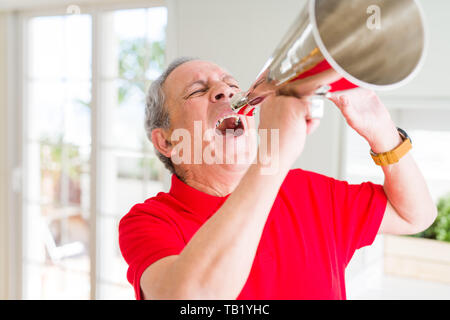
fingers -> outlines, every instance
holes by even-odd
[[[309,119],[311,120],[307,120],[306,125],[307,123],[307,134],[309,135],[315,132],[320,125],[320,119]]]
[[[330,100],[336,105],[343,115],[347,118],[347,117],[352,111],[352,106],[350,100],[350,99],[347,95],[343,94],[340,95],[334,94],[328,99]]]
[[[345,93],[333,93],[329,99],[335,103],[338,107],[343,105],[340,101],[341,97],[344,96],[346,97],[347,101],[351,101],[355,103],[366,101],[377,96],[375,92],[371,90],[363,88],[357,88],[345,91]]]
[[[274,106],[285,109],[288,113],[294,112],[297,114],[302,114],[305,116],[307,115],[309,108],[309,103],[308,99],[301,97],[298,98],[292,95],[274,95],[267,100],[266,105]]]
[[[331,94],[329,98],[327,98],[331,101],[339,108],[339,96],[336,94]]]
[[[310,116],[312,103],[309,97],[302,97],[298,98],[292,95],[271,95],[266,99],[261,107],[261,113],[265,113],[266,109],[270,109],[275,107],[279,110],[267,110],[270,113],[276,113],[280,112],[283,113],[284,117],[302,118],[309,123],[311,128],[311,132],[315,131],[317,126],[321,123],[319,118],[311,118]]]
[[[329,100],[330,100],[340,109],[345,108],[343,107],[348,107],[350,103],[349,98],[347,95],[343,94],[332,94],[330,98],[329,96]]]

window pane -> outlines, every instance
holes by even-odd
[[[149,142],[146,136],[144,127],[145,101],[145,90],[143,86],[132,82],[120,80],[106,82],[103,84],[113,91],[108,99],[109,104],[105,105],[104,145],[110,147],[120,147],[125,149],[142,150],[149,147]]]
[[[100,282],[97,286],[100,293],[101,299],[112,300],[135,300],[134,292],[132,288],[128,283],[122,284],[113,284],[106,282]]]
[[[65,92],[63,83],[55,81],[33,81],[28,84],[29,91],[28,126],[28,138],[35,140],[42,140],[51,143],[57,143],[62,139],[64,128],[64,108]],[[48,125],[50,123],[53,125]]]
[[[90,120],[91,114],[90,105],[91,99],[90,94],[91,86],[90,82],[76,82],[44,81],[36,80],[30,82],[28,86],[29,90],[29,99],[28,135],[29,139],[45,141],[49,143],[57,143],[63,140],[79,145],[90,145]]]
[[[167,7],[157,7],[159,8],[154,8],[150,10],[147,10],[147,38],[153,41],[160,41],[165,42],[166,31],[167,19]]]
[[[114,31],[117,36],[122,39],[127,38],[141,38],[145,36],[146,32],[146,26],[147,22],[146,17],[146,9],[133,9],[129,10],[122,10],[114,12]]]
[[[123,288],[121,291],[126,292],[128,299],[134,298],[133,288],[129,284],[126,278],[127,270],[128,267],[121,254],[118,242],[118,228],[119,218],[107,217],[101,216],[98,222],[101,227],[99,230],[99,235],[102,240],[102,245],[99,251],[101,256],[100,269],[100,283],[104,283],[110,285],[116,285],[118,289]],[[107,292],[101,289],[101,295],[103,299],[107,299]],[[109,295],[110,298],[113,295]]]
[[[26,299],[89,299],[89,261],[87,244],[88,226],[79,211],[75,209],[72,210],[31,204],[25,209],[24,224],[24,255],[25,259],[24,270],[24,290]]]
[[[434,110],[430,113],[429,109],[410,109],[406,107],[401,109],[391,111],[392,117],[395,123],[399,126],[405,129],[412,138],[413,146],[411,153],[422,172],[430,190],[432,196],[436,202],[438,198],[450,192],[450,147],[445,147],[450,145],[450,128],[447,123],[450,118],[450,112],[447,110]],[[346,159],[346,167],[347,177],[351,182],[358,183],[369,180],[382,184],[385,178],[382,171],[379,166],[374,165],[369,153],[370,148],[367,142],[362,138],[353,130],[348,127],[347,134]],[[427,108],[433,107],[431,101]]]
[[[351,183],[361,183],[367,181],[371,181],[377,183],[383,183],[384,178],[382,170],[377,166],[374,163],[370,155],[370,147],[366,140],[352,129],[348,127],[346,131],[347,140],[346,145],[346,172],[347,176],[346,179]]]
[[[167,8],[153,8],[149,9],[138,9],[118,11],[106,14],[105,21],[111,23],[106,28],[114,33],[104,37],[110,41],[105,41],[110,47],[104,52],[113,52],[115,59],[104,59],[102,91],[103,103],[102,107],[104,115],[108,118],[104,121],[103,144],[109,147],[120,147],[126,149],[142,150],[149,147],[149,143],[145,133],[144,126],[145,98],[147,90],[152,80],[158,77],[164,67],[165,47],[165,30],[167,19]]]
[[[29,60],[30,66],[28,82],[25,86],[28,90],[26,116],[26,186],[23,223],[24,227],[24,298],[45,299],[90,299],[89,219],[90,191],[91,114],[90,110],[91,96],[91,17],[86,15],[58,17],[38,17],[29,20],[30,42]]]
[[[100,215],[97,220],[100,243],[98,243],[100,280],[97,284],[100,299],[134,299],[134,293],[132,288],[126,279],[127,266],[120,253],[118,245],[118,222],[135,204],[140,203],[155,195],[163,189],[161,176],[163,171],[162,166],[156,158],[152,146],[147,137],[144,129],[145,111],[145,96],[150,83],[160,75],[164,67],[165,47],[165,31],[167,20],[167,8],[150,8],[105,12],[102,18],[103,29],[110,31],[102,35],[105,45],[104,51],[110,54],[102,59],[101,90],[101,130],[100,179],[99,183],[101,191],[99,195]]]
[[[64,28],[65,26],[64,44],[65,48],[65,57],[64,70],[67,78],[80,81],[88,81],[91,77],[91,29],[91,22],[90,24],[91,17],[86,15],[70,15],[65,18]]]
[[[28,31],[29,29],[30,41],[29,46],[31,54],[29,56],[30,65],[29,74],[32,78],[37,77],[44,78],[61,79],[64,75],[63,73],[64,65],[64,17],[38,17],[30,20]]]
[[[57,79],[70,78],[80,80],[89,80],[91,75],[91,18],[87,15],[71,15],[69,16],[39,17],[31,19],[29,24],[30,40],[29,46],[31,54],[29,57],[30,67],[28,75],[32,78],[44,78]]]
[[[411,130],[409,133],[413,139],[414,147],[412,151],[413,155],[427,182],[431,193],[437,202],[438,198],[446,194],[450,193],[450,128],[449,131],[439,131]],[[448,146],[447,148],[442,146]]]
[[[101,213],[118,217],[122,216],[128,212],[134,204],[140,203],[162,190],[162,183],[160,180],[161,166],[158,159],[152,158],[146,158],[139,154],[134,155],[127,152],[121,152],[113,151],[105,151],[102,158],[101,171],[102,180],[101,185],[103,185],[100,203],[101,203]]]
[[[91,101],[91,82],[86,82],[70,81],[65,85],[66,95],[64,114],[64,142],[79,146],[89,146],[91,143],[91,109],[90,105]]]
[[[55,300],[68,299],[72,300],[77,299],[89,299],[89,282],[85,280],[90,278],[88,274],[74,270],[66,269],[62,266],[27,263],[24,267],[24,273],[26,276],[24,286],[26,291],[26,295],[25,299],[39,300],[44,299]]]
[[[167,9],[162,7],[104,12],[100,14],[103,31],[100,51],[108,55],[99,58],[100,82],[94,86],[100,90],[95,93],[100,104],[96,105],[100,124],[99,140],[100,148],[98,168],[90,168],[91,148],[92,32],[91,15],[50,16],[31,18],[27,29],[28,67],[26,71],[25,150],[26,185],[23,205],[24,299],[88,299],[90,295],[90,209],[91,172],[99,176],[97,229],[98,267],[97,291],[100,298],[134,299],[133,289],[126,281],[126,264],[121,256],[117,239],[118,220],[135,204],[141,202],[162,190],[161,176],[163,167],[155,157],[151,143],[147,139],[144,127],[145,93],[152,80],[159,76],[164,66]]]

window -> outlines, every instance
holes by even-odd
[[[133,290],[126,280],[126,265],[121,256],[118,244],[117,226],[120,219],[134,204],[141,202],[162,190],[162,168],[144,131],[145,92],[149,85],[162,71],[165,60],[165,29],[167,22],[167,11],[165,7],[155,7],[55,16],[32,16],[25,20],[24,36],[26,40],[24,90],[25,94],[24,113],[24,162],[26,185],[23,201],[23,299],[134,299]],[[93,46],[93,39],[100,39]]]
[[[396,125],[407,131],[413,142],[413,148],[412,153],[417,164],[421,170],[426,180],[432,196],[436,203],[440,197],[450,192],[450,164],[448,160],[450,156],[450,126],[447,122],[450,118],[450,108],[440,103],[434,106],[435,101],[431,99],[418,98],[413,101],[406,99],[397,99],[400,101],[383,101],[390,107],[390,113]],[[350,296],[357,296],[364,290],[382,287],[384,243],[383,236],[378,236],[373,245],[358,251],[350,263],[346,273],[348,281],[347,285]],[[347,126],[345,133],[346,137],[344,159],[346,176],[342,177],[352,183],[361,183],[365,181],[370,181],[383,185],[384,177],[382,169],[374,164],[369,153],[370,148],[367,142],[352,129]]]
[[[52,299],[74,297],[84,299],[89,298],[89,280],[90,264],[89,260],[90,172],[90,152],[91,148],[90,131],[91,73],[91,17],[87,15],[75,15],[64,17],[38,17],[30,20],[27,28],[30,48],[29,67],[25,81],[28,94],[26,118],[26,167],[28,182],[24,202],[24,288],[25,298],[35,299],[44,298]]]
[[[119,250],[117,229],[120,218],[130,210],[131,206],[153,196],[163,188],[162,177],[163,168],[156,156],[145,134],[144,123],[145,92],[151,81],[157,78],[162,71],[164,60],[166,8],[154,8],[152,9],[138,9],[108,12],[103,15],[104,26],[110,33],[102,33],[104,48],[110,57],[103,64],[99,80],[99,89],[106,94],[101,97],[99,117],[101,117],[102,129],[99,137],[100,143],[100,155],[99,159],[100,185],[99,211],[98,222],[101,227],[99,231],[99,285],[100,295],[107,299],[117,297],[118,290],[112,291],[110,287],[120,285],[121,291],[120,296],[127,296],[132,287],[125,281],[117,282],[125,277],[127,268]]]
[[[410,109],[404,108],[400,108],[395,111],[395,116],[400,126],[405,128],[413,140],[413,155],[426,180],[432,196],[436,203],[439,198],[446,194],[450,193],[450,164],[448,160],[450,159],[450,126],[449,122],[450,116],[450,108],[446,105],[435,106],[433,101],[426,101],[420,101],[421,108]]]
[[[448,160],[450,157],[450,125],[447,123],[450,118],[450,109],[440,108],[433,108],[433,101],[422,101],[424,108],[410,108],[406,107],[407,103],[390,110],[392,118],[397,125],[407,131],[413,142],[413,150],[411,151],[417,164],[421,170],[426,180],[431,193],[435,201],[444,195],[450,192],[450,164]],[[369,153],[370,148],[365,140],[358,135],[354,130],[348,128],[346,132],[347,138],[346,151],[345,158],[347,179],[352,182],[357,183],[370,180],[374,182],[382,184],[384,180],[383,172],[379,167],[374,165]]]

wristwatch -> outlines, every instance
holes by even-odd
[[[370,153],[376,165],[381,166],[386,166],[398,163],[400,159],[406,155],[412,148],[412,140],[405,131],[398,127],[397,129],[403,141],[398,147],[391,151],[379,154],[375,154],[371,149]]]

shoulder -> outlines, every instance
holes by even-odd
[[[295,186],[299,187],[300,186],[311,187],[315,186],[316,187],[328,187],[338,181],[331,177],[326,176],[318,173],[304,170],[300,169],[292,169],[288,174],[283,184],[289,187],[290,186]]]
[[[146,246],[150,243],[157,247],[165,244],[176,243],[181,243],[182,236],[177,225],[177,209],[171,202],[171,198],[169,194],[160,193],[155,197],[149,199],[142,203],[135,204],[120,220],[118,224],[118,238],[121,251],[124,256],[130,257],[131,252],[142,245]]]
[[[282,189],[288,193],[292,193],[297,196],[301,193],[303,196],[316,197],[320,198],[321,200],[328,199],[343,199],[349,196],[354,196],[357,194],[372,194],[382,187],[374,184],[371,182],[366,182],[359,184],[352,184],[347,181],[341,180],[314,172],[298,169],[290,171],[283,184]]]
[[[285,180],[284,184],[289,187],[304,187],[331,191],[333,193],[337,193],[351,191],[372,191],[376,189],[376,191],[381,188],[382,190],[382,186],[369,181],[357,184],[353,184],[348,182],[348,181],[336,179],[325,175],[313,172],[300,169],[291,170]]]
[[[135,204],[131,208],[120,220],[119,225],[119,231],[125,227],[131,225],[141,225],[153,221],[162,220],[166,220],[170,214],[173,210],[173,206],[170,206],[169,195],[165,193],[160,193],[156,196],[148,199],[142,203]]]

